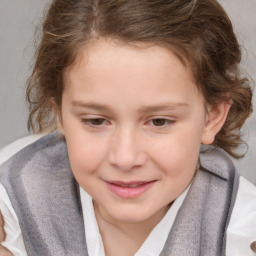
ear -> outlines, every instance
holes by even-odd
[[[209,145],[213,143],[217,134],[221,129],[223,126],[225,122],[230,108],[232,104],[232,100],[227,100],[214,105],[211,105],[207,106],[207,114],[206,121],[201,140],[201,143],[204,144]]]
[[[55,116],[57,124],[58,129],[63,136],[64,136],[64,132],[63,125],[62,121],[61,112],[60,108],[58,107],[54,98],[50,98],[49,100],[50,104]]]

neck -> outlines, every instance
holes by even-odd
[[[98,223],[101,235],[103,240],[104,246],[106,248],[105,242],[108,240],[107,237],[115,237],[115,235],[121,239],[124,240],[126,244],[133,244],[134,248],[134,254],[138,250],[151,232],[154,228],[162,219],[168,210],[170,205],[166,206],[149,218],[145,220],[138,222],[127,222],[121,221],[114,219],[106,213],[104,209],[103,209],[98,205],[94,201],[94,206],[96,218]]]

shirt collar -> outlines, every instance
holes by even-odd
[[[134,256],[152,256],[159,255],[163,249],[177,214],[188,192],[190,184],[186,189],[173,203],[163,218],[155,227],[137,252]],[[85,230],[85,234],[88,251],[89,256],[105,256],[104,248],[101,235],[100,234],[99,229],[95,215],[92,198],[84,189],[80,187],[80,191],[82,208],[83,213]]]

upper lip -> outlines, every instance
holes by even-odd
[[[121,181],[112,180],[108,180],[105,182],[119,186],[132,186],[137,185],[137,186],[152,182],[156,181],[157,180],[141,181],[131,181],[127,182]]]

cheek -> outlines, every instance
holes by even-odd
[[[75,176],[85,176],[94,173],[99,167],[104,160],[105,153],[105,149],[104,145],[99,145],[99,143],[96,143],[92,141],[88,137],[84,136],[79,136],[79,134],[75,135],[77,136],[66,136],[67,145],[68,149],[69,157],[72,170]]]
[[[192,176],[195,170],[198,160],[200,148],[200,134],[187,131],[181,131],[180,129],[179,133],[174,134],[168,138],[156,144],[155,143],[155,147],[151,147],[151,154],[153,161],[159,165],[161,169],[165,171],[168,176],[178,177],[185,176],[190,173]]]

